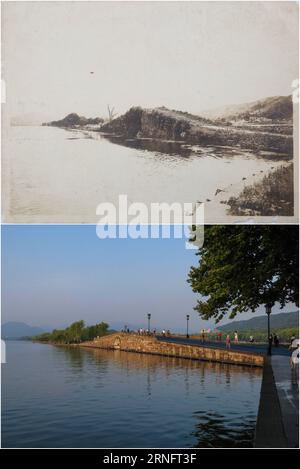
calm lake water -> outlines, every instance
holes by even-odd
[[[151,140],[122,140],[115,138],[105,138],[96,132],[71,131],[50,127],[9,127],[4,134],[3,152],[4,190],[4,216],[6,222],[67,223],[97,223],[96,207],[102,202],[111,202],[117,204],[119,195],[126,194],[129,202],[143,202],[149,205],[152,202],[205,203],[205,212],[207,221],[220,222],[227,217],[226,211],[229,206],[219,203],[233,195],[239,195],[245,185],[254,183],[283,162],[266,155],[259,157],[252,152],[243,151],[237,148],[205,147],[168,142],[159,142]],[[217,189],[224,191],[216,194]]]
[[[20,341],[7,341],[7,363],[2,366],[2,447],[121,447],[248,447],[252,445],[259,400],[261,381],[261,370],[225,365],[115,351],[73,349]]]

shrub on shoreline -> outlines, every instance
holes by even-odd
[[[37,341],[44,342],[54,343],[59,344],[66,344],[79,343],[85,341],[92,340],[96,337],[99,337],[107,334],[109,325],[107,323],[103,322],[90,326],[86,327],[84,321],[80,320],[73,323],[68,327],[64,329],[59,330],[55,329],[50,333],[44,333],[33,337],[32,339]]]
[[[231,197],[226,203],[231,206],[227,214],[241,216],[245,215],[250,216],[292,216],[294,213],[294,194],[293,171],[293,164],[286,166],[281,166],[274,171],[265,176],[262,181],[250,186],[245,187],[238,197]]]

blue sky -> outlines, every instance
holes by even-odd
[[[97,237],[95,226],[89,225],[7,225],[2,227],[2,323],[9,321],[21,321],[33,325],[53,328],[64,326],[78,319],[83,319],[89,324],[105,320],[113,327],[121,327],[125,324],[138,327],[147,327],[146,315],[149,311],[152,315],[152,327],[185,331],[186,323],[186,314],[190,314],[190,329],[195,331],[204,326],[208,327],[212,325],[199,319],[198,315],[193,309],[197,298],[186,281],[190,266],[199,262],[194,250],[186,250],[184,239],[109,239],[101,240]],[[246,319],[254,314],[249,312],[236,319]],[[295,310],[295,307],[288,307],[287,310]],[[264,313],[261,308],[256,314]]]
[[[193,310],[195,296],[186,281],[190,265],[196,261],[195,251],[185,250],[185,239],[147,239],[143,240],[119,239],[100,240],[97,236],[95,226],[87,225],[20,226],[4,226],[2,230],[2,277],[3,299],[2,322],[14,320],[27,322],[34,325],[59,326],[81,318],[90,323],[104,320],[113,326],[128,324],[146,326],[146,313],[152,313],[152,325],[171,329],[184,327],[186,313],[192,314],[191,325],[199,329],[200,320]]]

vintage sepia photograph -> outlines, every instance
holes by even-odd
[[[263,222],[289,223],[298,221],[297,160],[298,136],[298,6],[296,2],[26,2],[2,2],[2,67],[6,95],[3,107],[2,153],[3,167],[3,220],[8,223],[98,223],[97,205],[106,202],[118,204],[118,194],[126,194],[130,203],[191,203],[195,207],[203,205],[207,224],[248,220]]]

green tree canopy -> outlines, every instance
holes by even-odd
[[[60,344],[66,344],[79,343],[88,340],[92,340],[96,337],[100,337],[108,333],[109,326],[107,323],[103,322],[93,325],[85,327],[85,324],[83,320],[81,320],[73,323],[65,329],[61,330],[56,330],[56,329],[49,333],[44,333],[34,337],[33,339],[44,342],[50,342]]]
[[[68,327],[66,331],[67,337],[68,337],[70,342],[80,342],[82,335],[83,330],[85,325],[83,320],[80,320],[73,323]]]
[[[204,320],[213,318],[218,322],[229,312],[232,319],[236,314],[250,310],[254,311],[258,306],[279,302],[281,307],[290,302],[298,305],[299,285],[299,265],[298,261],[299,249],[299,236],[298,225],[217,225],[205,227],[204,245],[196,252],[200,257],[199,266],[190,268],[188,280],[194,292],[201,294],[195,309]]]

